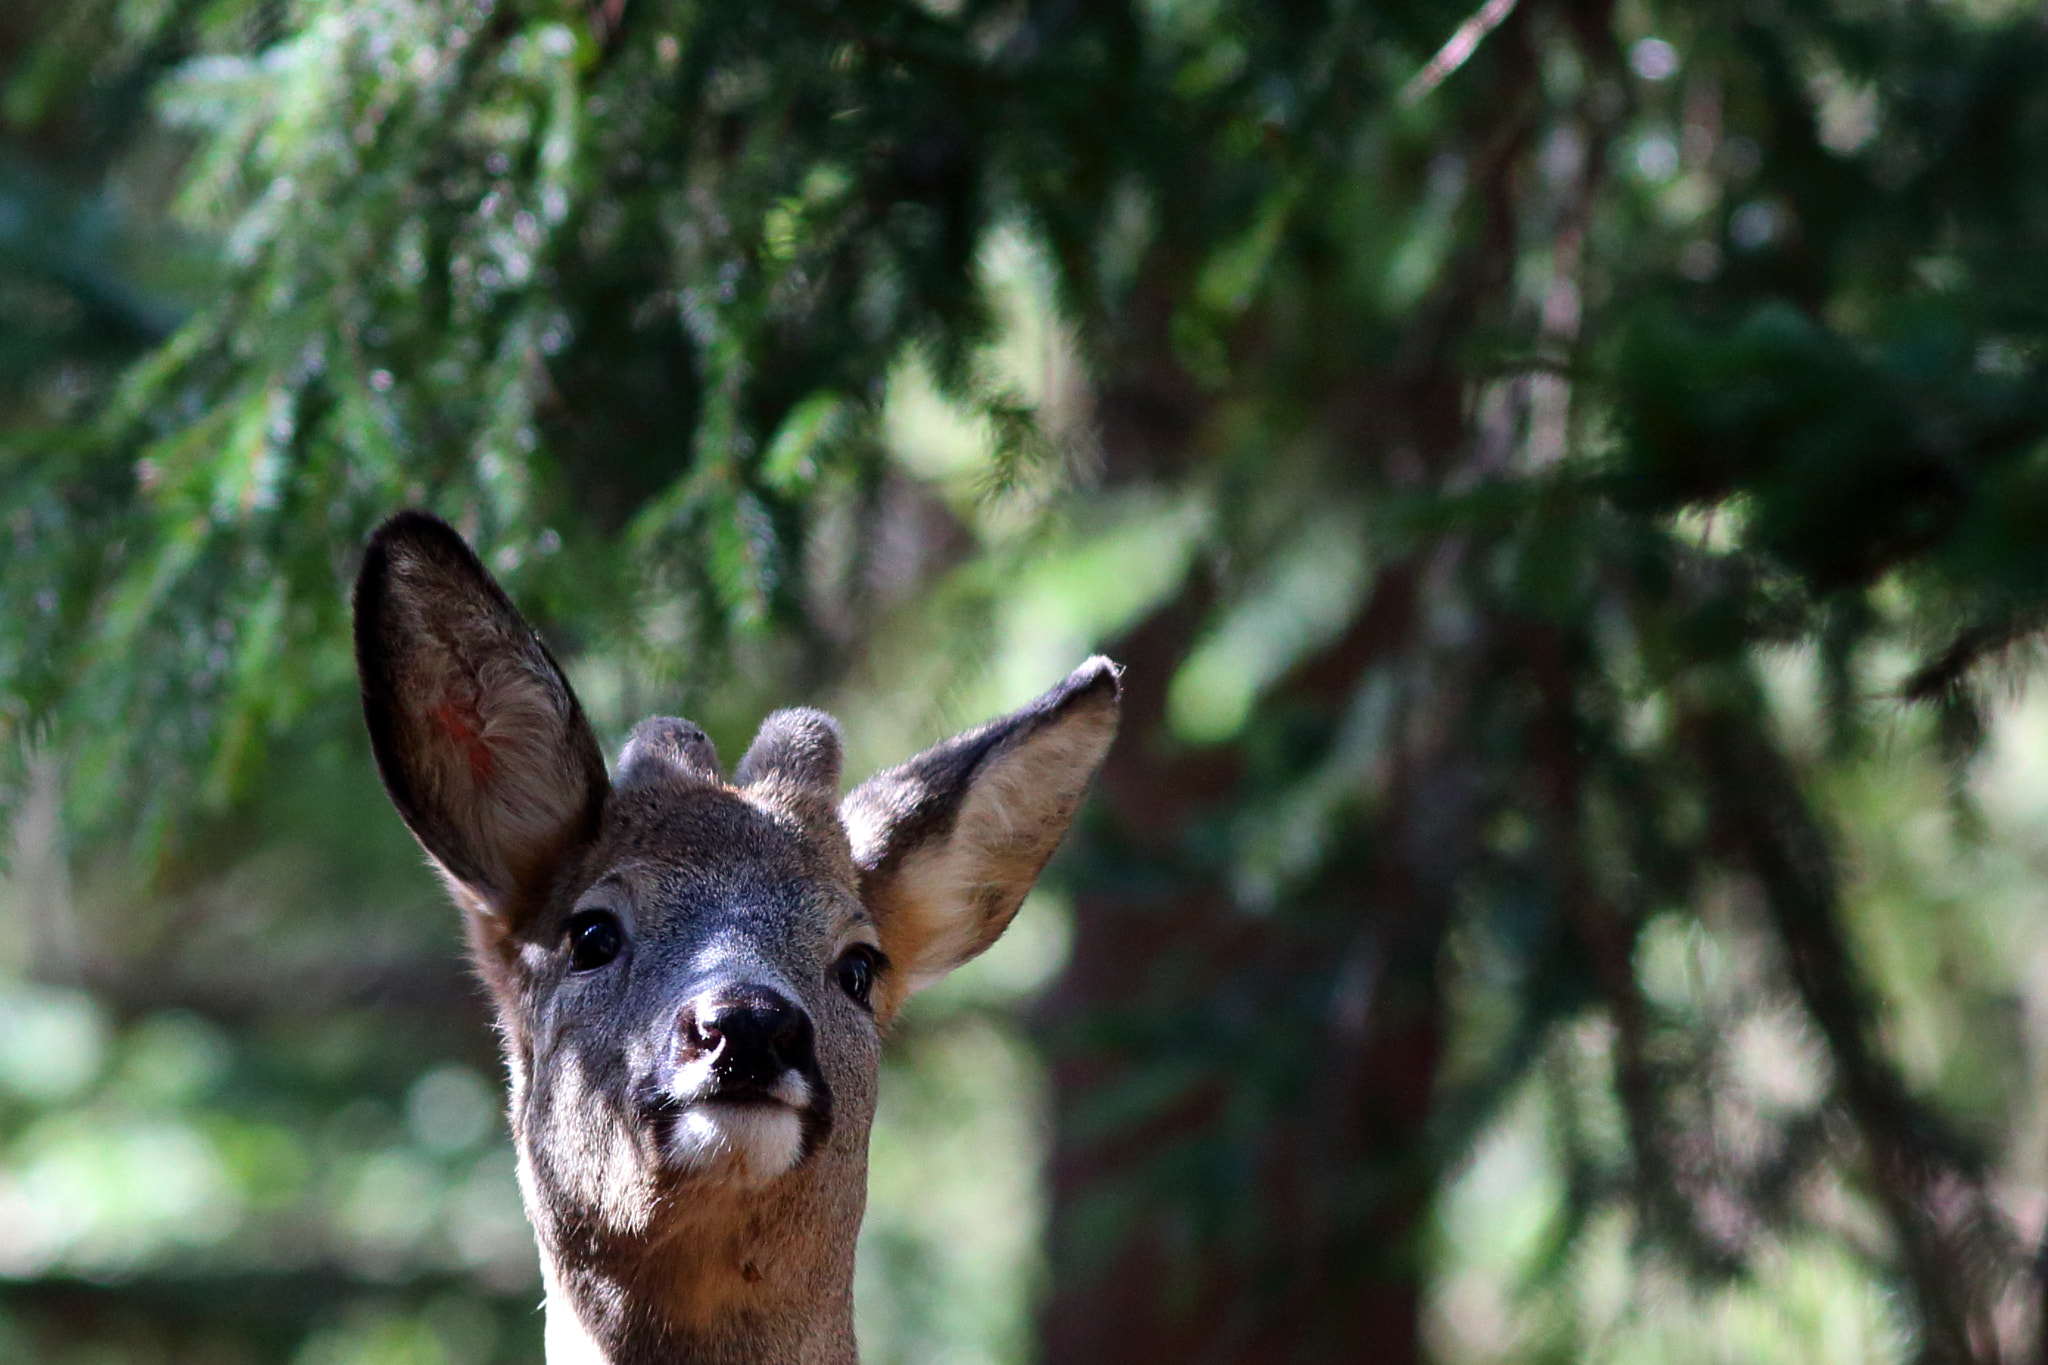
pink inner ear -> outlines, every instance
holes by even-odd
[[[493,774],[494,758],[491,748],[482,735],[482,720],[473,706],[466,706],[454,701],[448,701],[435,708],[430,714],[446,734],[466,755],[473,780],[479,784],[487,783]]]

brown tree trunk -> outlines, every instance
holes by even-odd
[[[1467,723],[1480,682],[1502,663],[1467,589],[1468,547],[1453,536],[1379,571],[1372,593],[1345,633],[1261,698],[1261,712],[1331,737],[1369,675],[1391,697],[1382,762],[1358,786],[1311,879],[1265,910],[1243,907],[1227,883],[1229,819],[1256,804],[1253,749],[1240,743],[1195,750],[1174,740],[1167,723],[1168,685],[1209,616],[1210,586],[1202,579],[1108,651],[1126,665],[1124,724],[1078,844],[1073,957],[1038,1016],[1053,1068],[1052,1287],[1040,1321],[1047,1365],[1404,1365],[1424,1359],[1421,1231],[1437,1181],[1428,1133],[1442,1052],[1441,953],[1458,885],[1477,845],[1480,773]],[[1479,225],[1439,296],[1416,311],[1389,362],[1306,397],[1315,425],[1402,488],[1469,486],[1491,446],[1473,431],[1459,346],[1509,296],[1514,246],[1510,179],[1528,147],[1534,70],[1517,17],[1495,37],[1517,46],[1507,97],[1468,132]],[[1179,372],[1170,338],[1173,312],[1202,261],[1160,249],[1115,332],[1122,339],[1097,410],[1107,483],[1176,478],[1220,402]]]
[[[1416,683],[1394,728],[1405,736],[1370,817],[1343,831],[1313,886],[1270,913],[1238,909],[1203,849],[1208,823],[1241,798],[1242,762],[1234,750],[1178,750],[1166,732],[1166,688],[1202,616],[1198,593],[1176,603],[1115,647],[1126,666],[1126,726],[1101,780],[1097,824],[1084,837],[1091,878],[1076,900],[1073,960],[1040,1017],[1055,1060],[1054,1292],[1042,1320],[1048,1362],[1353,1362],[1391,1365],[1423,1359],[1418,1234],[1435,1182],[1424,1130],[1431,1113],[1441,1047],[1438,961],[1458,873],[1474,840],[1475,770],[1463,753],[1456,723],[1470,666],[1435,672],[1417,662],[1416,572],[1391,570],[1349,634],[1283,685],[1270,705],[1332,720],[1368,667],[1392,666]],[[1178,1084],[1148,1107],[1143,1095],[1162,1074]],[[1219,1040],[1208,1053],[1189,1038]]]

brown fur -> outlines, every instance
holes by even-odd
[[[356,648],[372,745],[394,803],[452,888],[502,1025],[523,1197],[541,1245],[549,1287],[549,1359],[622,1365],[853,1361],[851,1288],[882,1028],[911,992],[985,948],[1006,926],[1068,825],[1115,731],[1118,686],[1113,665],[1093,659],[1041,700],[878,775],[836,804],[841,749],[836,724],[815,710],[770,716],[729,783],[701,730],[671,717],[636,726],[613,783],[562,671],[456,534],[435,519],[407,512],[374,536],[356,590]],[[735,989],[773,991],[808,1020],[815,1054],[775,1083],[800,1100],[727,1102],[678,1060],[677,1023],[691,1003]],[[627,945],[615,961],[571,971],[565,932],[577,913],[614,915]],[[838,985],[839,964],[861,944],[878,944],[888,959],[865,1009]]]

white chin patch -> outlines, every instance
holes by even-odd
[[[679,1170],[725,1179],[748,1188],[762,1186],[790,1170],[801,1156],[803,1137],[799,1114],[783,1105],[743,1104],[711,1100],[691,1104],[677,1118],[665,1154]]]

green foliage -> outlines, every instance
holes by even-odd
[[[128,1313],[226,1302],[264,1268],[350,1286],[348,1307],[279,1316],[256,1359],[525,1359],[518,1272],[464,1250],[504,1155],[484,1134],[451,1146],[421,1114],[490,1070],[473,1013],[443,1000],[452,933],[378,803],[353,734],[343,584],[366,527],[404,503],[453,518],[555,639],[604,729],[680,699],[726,741],[767,704],[834,693],[877,762],[1109,643],[1132,664],[1132,719],[1098,814],[1059,875],[1074,895],[1075,961],[1036,1019],[1055,1068],[1048,1340],[1062,1359],[1202,1339],[1232,1359],[1339,1358],[1362,1335],[1462,1358],[1678,1358],[1639,1318],[1669,1285],[1718,1349],[1769,1355],[1768,1305],[1803,1315],[1805,1337],[1932,1359],[1977,1359],[2028,1321],[2010,1183],[2038,1182],[2016,1096],[2040,1081],[2012,1014],[2029,919],[2026,803],[1966,765],[2017,725],[1983,681],[2047,622],[2048,43],[2033,15],[1991,5],[1444,5],[567,0],[106,0],[1,19],[0,725],[17,794],[10,904],[76,903],[72,927],[22,929],[4,998],[38,1045],[8,1067],[1,1189],[128,1190],[152,1140],[198,1175],[137,1194],[125,1262],[83,1222],[20,1274],[38,1342],[92,1275],[129,1275]],[[1019,1263],[1035,1217],[991,1214],[975,1255],[937,1260],[904,1151],[954,1120],[1023,1170],[1030,1138],[990,1117],[1037,1084],[1015,1025],[954,1004],[909,1038],[908,1107],[878,1146],[874,1349],[907,1360],[939,1339],[1024,1355],[1024,1287],[970,1323],[947,1316]],[[176,1095],[123,1089],[150,1046],[211,1058]],[[435,1006],[377,1017],[405,981]],[[1515,1211],[1492,1231],[1474,1189]]]

